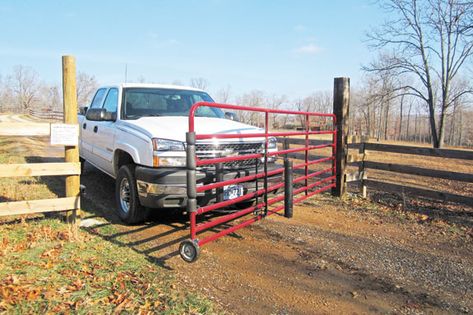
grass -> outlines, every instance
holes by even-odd
[[[57,194],[49,189],[48,185],[42,181],[40,177],[17,177],[13,178],[0,178],[0,202],[5,201],[14,201],[53,198],[57,197]],[[32,154],[37,154],[37,144],[31,148],[26,147],[30,144],[23,138],[9,138],[11,139],[0,138],[0,164],[26,163],[25,153]],[[56,183],[64,185],[63,179],[56,177],[53,181]]]
[[[73,231],[70,226],[55,219],[40,219],[26,222],[4,224],[0,226],[0,288],[0,311],[11,313],[55,313],[74,312],[86,314],[93,313],[134,313],[141,312],[146,313],[181,314],[185,313],[198,314],[215,312],[211,302],[191,293],[184,293],[174,284],[173,277],[166,271],[151,263],[143,256],[126,247],[120,246],[107,242],[82,230]]]
[[[31,313],[67,313],[90,314],[100,313],[181,314],[205,314],[218,312],[212,302],[179,286],[170,271],[163,269],[132,249],[111,243],[85,229],[74,228],[59,219],[35,215],[35,216],[8,217],[0,218],[0,313],[16,314]],[[58,195],[40,178],[0,178],[0,201],[52,198]],[[0,163],[25,163],[24,150],[15,150],[19,147],[17,141],[0,139]],[[105,224],[95,229],[102,234],[115,234],[114,226]],[[58,178],[58,184],[63,179]]]

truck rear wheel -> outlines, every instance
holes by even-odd
[[[149,210],[140,204],[134,172],[135,166],[133,165],[124,165],[119,169],[116,180],[115,193],[117,205],[117,213],[121,220],[128,224],[137,224],[143,222],[146,218]]]

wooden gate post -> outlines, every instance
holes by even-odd
[[[336,168],[336,187],[332,189],[332,195],[342,197],[346,194],[346,189],[345,170],[347,162],[348,148],[347,140],[348,134],[349,118],[350,88],[350,79],[344,77],[334,78],[333,107],[333,112],[336,116],[337,123],[336,124],[337,133],[336,146],[336,158],[335,162]]]
[[[78,110],[76,84],[76,73],[75,58],[72,56],[63,56],[62,59],[63,83],[63,99],[64,121],[65,124],[78,124]],[[71,211],[67,212],[66,218],[69,223],[76,223],[76,219],[80,218],[79,200],[80,190],[80,175],[68,175],[66,179],[65,187],[66,197],[77,197],[77,208]],[[65,162],[72,162],[79,163],[79,151],[78,146],[65,146]]]

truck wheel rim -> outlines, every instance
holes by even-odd
[[[123,212],[127,213],[129,212],[130,200],[130,187],[129,182],[127,178],[123,178],[120,184],[120,205]]]

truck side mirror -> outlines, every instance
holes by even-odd
[[[86,115],[86,119],[92,121],[116,121],[117,116],[116,112],[109,112],[105,109],[101,108],[90,108],[92,109],[88,109]]]
[[[88,108],[87,106],[83,106],[85,107],[80,107],[79,110],[79,114],[84,115],[86,115]]]
[[[116,121],[117,115],[117,113],[115,112],[111,112],[105,111],[105,114],[104,112],[102,120],[105,121]]]
[[[231,120],[235,121],[239,121],[236,114],[232,112],[225,112],[225,118]]]

